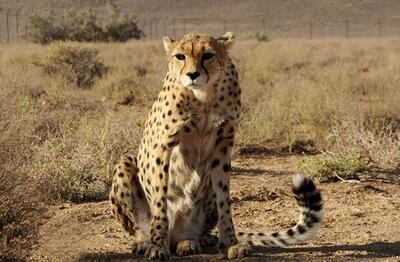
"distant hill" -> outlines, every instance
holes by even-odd
[[[114,2],[126,13],[132,12],[136,14],[148,37],[158,38],[165,34],[172,34],[179,35],[185,32],[194,31],[200,31],[219,34],[227,30],[239,32],[264,31],[270,38],[283,37],[330,37],[345,36],[347,32],[350,37],[374,37],[380,35],[387,36],[400,35],[400,0],[394,0],[256,0],[115,0]],[[0,19],[0,23],[4,25],[5,8],[11,8],[15,10],[22,8],[30,10],[40,10],[46,7],[50,7],[60,11],[72,7],[91,7],[99,9],[99,15],[103,15],[108,0],[0,0],[0,5],[3,9]]]

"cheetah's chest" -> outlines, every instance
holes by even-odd
[[[197,123],[198,129],[194,133],[182,138],[178,146],[175,147],[172,151],[170,165],[169,188],[169,194],[174,196],[168,199],[172,202],[177,202],[177,208],[183,212],[187,212],[194,208],[196,201],[202,198],[203,195],[210,183],[210,164],[215,144],[216,134],[210,117],[206,115]]]

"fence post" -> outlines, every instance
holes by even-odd
[[[378,20],[378,35],[381,39],[382,35],[382,22],[380,17]]]
[[[312,21],[309,21],[308,25],[309,29],[309,39],[312,39],[313,37],[313,25]]]
[[[6,21],[7,37],[7,43],[10,43],[10,38],[9,23],[9,16],[11,9],[8,9],[6,13]]]
[[[347,20],[345,20],[345,37],[348,38],[349,38],[349,21]]]
[[[176,38],[176,34],[175,21],[175,17],[172,21],[173,33],[173,37]]]
[[[9,18],[11,9],[8,9],[6,13],[6,21],[7,37],[7,43],[10,43],[10,27]]]
[[[155,23],[155,38],[158,39],[159,37],[159,27],[158,29],[159,24],[159,20],[156,20]]]
[[[20,38],[19,35],[20,35],[19,30],[19,14],[21,9],[18,9],[16,13],[16,33],[17,41],[18,43],[20,39],[18,38]]]
[[[265,20],[266,19],[262,18],[262,29],[265,34],[266,29],[265,31]]]
[[[2,30],[1,32],[2,28],[1,25],[2,25],[0,21],[0,44],[1,42]],[[3,9],[4,8],[0,7],[0,18],[1,20],[1,16]]]
[[[142,26],[144,35],[143,40],[146,40],[148,34],[146,32],[146,22],[144,21]]]
[[[150,33],[149,31],[150,34],[149,38],[150,40],[153,39],[153,27],[152,26],[153,22],[151,20],[149,23],[149,29]]]
[[[25,28],[25,32],[24,33],[25,37],[24,35],[25,41],[28,41],[28,25],[26,19],[24,23]]]
[[[187,19],[183,18],[183,30],[184,36],[186,33],[186,20]]]

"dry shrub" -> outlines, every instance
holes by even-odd
[[[390,169],[396,169],[400,168],[400,119],[390,118],[388,116],[378,117],[373,117],[369,116],[363,122],[362,119],[351,121],[343,121],[335,125],[327,138],[332,144],[329,151],[342,154],[356,154],[360,156],[371,165],[377,166],[381,168]]]
[[[68,82],[79,88],[86,88],[91,87],[96,79],[103,76],[108,70],[108,69],[98,57],[98,50],[93,48],[85,47],[75,43],[59,42],[49,46],[48,50],[36,60],[34,64],[42,69],[46,73],[51,76],[58,75],[64,78]]]
[[[108,18],[103,21],[99,19],[95,11],[91,8],[75,9],[68,10],[62,14],[58,13],[54,10],[49,10],[39,13],[28,13],[26,16],[26,22],[29,40],[35,43],[46,44],[56,41],[101,42],[115,41],[118,42],[124,42],[130,39],[141,39],[145,34],[138,28],[135,15],[124,15],[114,4],[110,3],[108,7]]]

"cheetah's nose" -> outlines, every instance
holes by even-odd
[[[200,74],[200,73],[196,71],[197,72],[187,72],[186,74],[191,80],[195,80]]]

